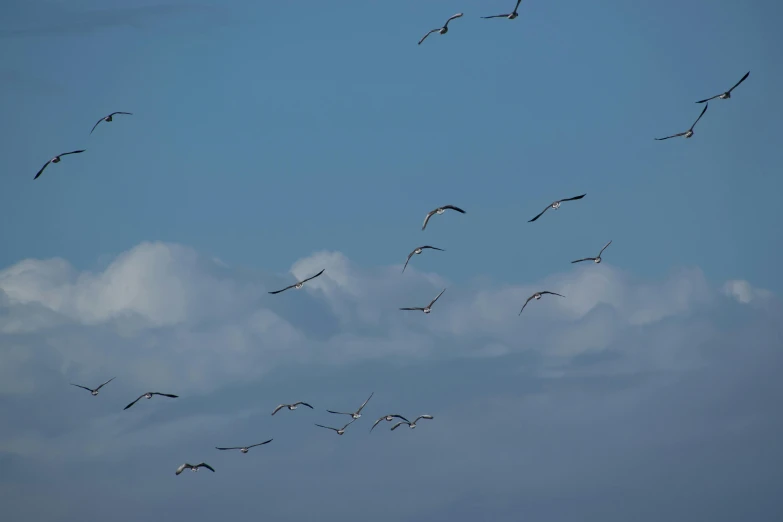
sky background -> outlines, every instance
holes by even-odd
[[[780,2],[707,0],[644,2],[523,0],[516,21],[479,19],[513,9],[513,0],[202,2],[5,0],[0,8],[0,206],[0,510],[12,521],[152,520],[167,512],[191,520],[384,520],[699,521],[767,521],[781,518],[783,357],[780,190],[783,71]],[[750,69],[750,77],[725,100],[713,100],[691,139],[653,140],[687,130],[702,109],[694,101],[726,91]],[[344,425],[325,409],[356,409],[372,391],[376,395],[342,438],[312,424]],[[368,435],[373,420],[387,413],[436,418],[391,434],[385,421]],[[267,294],[323,269],[325,274],[298,292]],[[527,223],[551,201],[584,193],[588,196]],[[422,233],[425,212],[449,203],[468,211],[435,216]],[[39,180],[32,177],[55,154],[82,148],[88,151],[49,166]],[[309,401],[316,409],[269,414],[279,402]],[[185,463],[209,462],[218,472],[173,475]],[[180,395],[180,399],[155,398],[121,410],[147,389]],[[423,306],[447,287],[431,315],[396,310],[401,306]],[[268,440],[274,441],[245,455],[213,449]],[[565,294],[536,301],[517,317],[527,295],[545,289]],[[425,243],[447,250],[417,255],[400,275],[407,253]],[[611,239],[602,264],[570,265],[571,260],[594,255]],[[460,10],[447,35],[417,40]],[[96,398],[68,383],[95,386],[115,376]],[[113,111],[133,112],[94,129],[96,120]]]

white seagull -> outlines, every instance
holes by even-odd
[[[274,439],[272,439],[267,440],[267,441],[245,447],[216,447],[216,449],[221,450],[233,450],[238,449],[242,453],[248,453],[249,449],[258,446],[266,444],[272,441]]]
[[[85,152],[85,150],[76,150],[69,152],[63,153],[58,155],[46,162],[43,166],[37,173],[34,178],[35,180],[40,176],[47,166],[51,163],[58,163],[61,161],[61,157],[63,156]]]
[[[501,18],[506,18],[512,20],[518,17],[518,13],[517,11],[520,4],[522,0],[517,0],[516,5],[512,13],[481,17],[483,19]]]
[[[406,422],[410,422],[403,416],[398,414],[389,414],[391,415],[386,415],[381,417],[377,420],[375,422],[371,428],[370,433],[378,423],[384,420],[388,422],[392,421],[395,418],[399,418]]]
[[[293,404],[281,404],[277,406],[274,410],[271,415],[273,415],[283,408],[287,408],[292,411],[296,409],[300,405],[308,407],[313,410],[313,408],[310,404],[300,401]]]
[[[430,218],[435,214],[440,215],[442,214],[448,209],[454,210],[465,215],[465,211],[455,206],[451,205],[445,205],[447,206],[440,207],[427,213],[424,220],[422,228],[423,231],[425,229]]]
[[[373,391],[366,401],[353,413],[337,412],[338,411],[327,410],[327,412],[334,414],[350,415],[355,420],[361,417],[361,412],[362,410],[372,397],[375,393]]]
[[[552,203],[548,206],[540,213],[527,222],[533,222],[540,218],[547,210],[551,208],[555,210],[559,209],[562,202],[577,200],[582,199],[587,193],[581,195],[569,198],[558,200]]]
[[[355,422],[356,418],[354,418],[349,422],[341,428],[339,429],[318,424],[315,424],[316,426],[335,431],[338,435],[343,435],[347,427],[354,422]]]
[[[181,474],[185,469],[189,469],[194,472],[198,472],[199,468],[203,467],[212,471],[212,472],[216,472],[211,466],[206,463],[202,462],[194,466],[188,463],[185,463],[178,467],[175,473],[177,475]]]
[[[611,240],[602,248],[597,257],[590,257],[576,260],[571,262],[572,264],[575,263],[586,261],[594,261],[596,264],[601,263],[602,257],[601,259],[601,255],[606,248],[613,242]]]
[[[421,254],[424,249],[431,249],[440,251],[444,251],[443,249],[432,246],[426,245],[418,247],[408,254],[405,264],[402,270],[403,273],[407,266],[412,256]]]
[[[128,112],[124,112],[118,111],[110,114],[98,120],[98,121],[94,126],[89,134],[93,134],[92,133],[99,123],[104,122],[112,122],[113,120],[113,116],[118,114],[125,115],[132,115],[132,113]]]
[[[434,299],[425,307],[410,307],[400,308],[400,310],[413,311],[422,311],[426,314],[429,314],[431,312],[431,308],[434,304],[440,297],[445,291],[445,287],[438,295],[438,296]]]
[[[420,415],[420,416],[416,418],[413,422],[403,421],[399,422],[392,427],[391,429],[392,431],[398,427],[403,424],[408,424],[409,428],[414,429],[416,426],[417,421],[421,419],[433,419],[434,417],[430,415]]]
[[[695,126],[704,114],[709,106],[706,102],[704,108],[689,130],[669,136],[662,138],[655,138],[655,140],[662,141],[671,138],[684,136],[686,138],[691,138],[695,132],[693,130]]]
[[[158,395],[171,398],[178,398],[177,395],[161,393],[157,392],[148,392],[143,394],[136,399],[125,407],[124,410],[126,410],[132,406],[142,398],[151,399],[153,395]]]
[[[326,269],[322,269],[321,271],[314,275],[310,277],[296,283],[280,290],[267,292],[273,294],[277,294],[285,291],[292,288],[301,289],[305,283],[321,275]]]
[[[424,35],[418,43],[420,45],[431,33],[437,32],[442,35],[446,34],[448,31],[448,25],[451,20],[458,18],[463,16],[463,13],[457,13],[449,18],[446,22],[443,27],[430,30],[427,34]]]
[[[96,396],[99,394],[99,390],[104,386],[113,380],[116,377],[112,377],[112,378],[97,387],[98,388],[92,389],[81,385],[70,383],[70,384],[77,387],[90,391],[90,392],[92,396]]]
[[[556,295],[562,297],[566,297],[560,294],[548,291],[540,291],[542,292],[537,292],[532,295],[528,297],[519,314],[517,315],[521,315],[522,312],[528,303],[533,299],[540,300],[542,296],[547,294]]]
[[[705,103],[711,100],[716,98],[721,99],[727,99],[731,98],[731,92],[745,80],[749,75],[750,71],[748,71],[732,88],[725,92],[721,94],[702,100],[695,102],[698,103]]]

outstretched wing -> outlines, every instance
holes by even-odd
[[[301,281],[301,283],[304,283],[318,277],[324,273],[325,269],[322,269],[321,271],[314,275]]]
[[[427,215],[426,215],[423,223],[422,230],[424,230],[425,229],[429,220],[433,214],[435,214],[436,211],[435,210],[428,212]]]
[[[168,394],[157,392],[152,392],[151,395],[157,395],[172,398],[178,398],[178,395]]]
[[[214,468],[213,468],[209,465],[206,463],[203,462],[198,464],[194,467],[198,468],[203,467],[212,471],[213,472],[215,472]]]
[[[69,383],[73,386],[75,386],[89,391],[92,392],[93,390],[87,387],[71,383]]]
[[[181,474],[182,471],[187,468],[191,467],[191,465],[187,463],[185,463],[180,466],[177,469],[175,473],[177,475]]]
[[[221,450],[232,450],[241,449],[241,447],[216,447],[216,449]]]
[[[335,428],[326,426],[318,424],[315,424],[316,426],[335,431],[339,431]]]
[[[68,155],[82,153],[86,151],[84,150],[74,150],[76,151],[72,151],[60,154],[59,157]]]
[[[598,257],[600,257],[603,252],[612,242],[612,240],[610,240],[601,250],[599,253]]]
[[[96,391],[99,390],[104,386],[113,380],[114,380],[115,377],[112,377],[112,378],[102,384],[96,388]]]
[[[445,291],[445,287],[438,295],[438,296],[429,303],[428,307],[430,307],[431,309],[432,306],[440,297]]]
[[[356,413],[360,413],[361,411],[366,405],[372,397],[374,394],[374,392],[372,392],[370,396],[368,398],[359,408]]]
[[[562,295],[554,292],[546,291],[542,291],[538,293],[541,295],[549,294],[552,295],[556,295],[562,297],[566,297]]]
[[[521,315],[522,312],[526,306],[534,297],[534,295],[529,297],[528,297],[526,301],[523,306],[518,315]]]
[[[581,195],[573,197],[560,200],[560,202],[570,201],[582,199],[585,195],[586,197],[586,193]]]
[[[417,417],[414,421],[414,423],[421,419],[431,419],[435,418],[431,415],[425,414],[426,415],[421,415]]]
[[[261,443],[255,444],[247,447],[250,448],[266,444],[272,441],[274,439],[270,439],[266,441]]]
[[[546,206],[546,208],[533,218],[527,222],[533,222],[540,218],[551,206],[551,204]]]
[[[353,415],[352,413],[340,412],[329,410],[326,411],[333,414],[349,415]]]
[[[593,261],[596,259],[594,258],[584,258],[582,259],[576,260],[571,262],[572,264],[575,263],[586,261]]]
[[[480,17],[483,19],[489,19],[502,17],[505,18],[506,18],[511,15],[509,14],[502,14],[498,15],[494,15],[492,16]]]
[[[142,394],[135,400],[129,404],[123,409],[126,410],[131,407],[143,397],[147,394]]]
[[[403,424],[411,424],[403,421],[401,422],[399,422],[392,427],[390,431],[392,431],[396,429],[398,427]]]
[[[407,307],[405,308],[401,308],[398,310],[417,311],[422,311],[425,309],[422,307]]]
[[[118,114],[128,115],[132,115],[134,113],[127,112],[117,111],[110,114],[110,116],[112,116]]]
[[[403,273],[409,262],[409,261],[414,254],[415,250],[408,254],[406,261],[402,270]]]
[[[686,132],[682,132],[677,134],[668,136],[663,138],[656,138],[654,139],[660,141],[676,137],[678,137],[682,136],[686,134]]]
[[[371,427],[370,432],[376,427],[378,423],[385,419],[385,415],[374,422],[373,426]]]
[[[455,20],[453,19],[459,18],[463,16],[463,13],[460,12],[453,15],[448,19],[444,25],[444,27],[447,27],[450,21]]]
[[[356,421],[356,419],[352,419],[352,420],[342,427],[342,430],[344,430],[354,422]]]
[[[37,179],[42,173],[45,169],[51,162],[51,160],[50,160],[46,162],[37,173],[34,178],[35,179]]]
[[[447,205],[441,208],[448,209],[449,209],[457,211],[457,212],[465,214],[466,212],[462,209],[458,207],[451,205]]]
[[[300,405],[308,407],[311,409],[313,409],[313,407],[309,404],[305,402],[299,401],[294,404],[295,406]]]
[[[443,249],[432,246],[426,245],[424,246],[418,247],[422,249],[432,249],[440,251],[446,251]]]
[[[426,34],[421,39],[418,43],[418,45],[422,45],[420,44],[431,34],[440,30],[440,28],[436,28],[438,29],[433,29],[431,30]],[[425,227],[426,225],[426,220],[425,222]]]
[[[279,411],[281,409],[287,406],[288,405],[282,404],[281,404],[275,408],[271,415],[273,415]]]
[[[705,103],[704,109],[702,111],[699,116],[696,120],[691,127],[691,131],[692,130],[704,114],[708,108],[708,103]]]
[[[104,121],[105,117],[103,117],[99,119],[94,126],[91,131],[90,134],[92,134],[92,133],[97,126],[101,121]]]
[[[721,96],[721,94],[719,94],[712,97],[702,100],[695,102],[698,103],[705,103]]]
[[[267,292],[270,294],[278,294],[287,290],[295,287],[296,285],[297,284],[293,284],[291,285],[286,287],[280,290]]]
[[[727,91],[728,92],[730,93],[732,91],[746,79],[749,75],[749,71],[732,87],[732,88]]]

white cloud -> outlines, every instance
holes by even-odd
[[[772,293],[767,290],[752,287],[746,280],[732,280],[726,282],[722,289],[725,295],[732,297],[742,304],[747,304],[759,300],[765,300],[772,297]]]

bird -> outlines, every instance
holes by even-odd
[[[355,418],[349,422],[341,428],[339,429],[322,425],[318,424],[315,424],[316,426],[335,431],[338,435],[343,435],[347,427],[354,422],[355,422],[356,418]]]
[[[326,410],[330,413],[335,414],[350,415],[355,420],[361,417],[361,412],[362,410],[372,397],[375,393],[373,391],[366,401],[353,413],[349,413]]]
[[[430,30],[427,34],[424,35],[418,43],[420,45],[431,33],[437,32],[442,35],[446,34],[448,31],[448,25],[451,20],[464,16],[461,12],[450,17],[446,22],[443,27]]]
[[[125,407],[124,410],[126,410],[132,406],[142,398],[151,399],[153,395],[158,395],[166,397],[174,398],[178,398],[177,395],[161,393],[157,392],[148,392],[143,394],[136,399]]]
[[[310,409],[314,409],[313,408],[310,404],[303,402],[300,401],[293,404],[281,404],[277,406],[274,410],[271,415],[273,415],[283,408],[286,407],[290,410],[295,410],[300,405],[306,406],[310,408]]]
[[[433,305],[445,291],[445,287],[438,295],[435,299],[434,299],[425,307],[410,307],[400,308],[400,310],[411,311],[422,311],[426,314],[429,314]]]
[[[481,17],[483,19],[501,18],[502,17],[507,19],[512,20],[518,17],[518,13],[517,11],[520,4],[522,0],[517,0],[516,5],[512,13]]]
[[[212,472],[216,472],[211,466],[206,463],[202,462],[194,466],[188,463],[185,463],[178,467],[175,473],[177,475],[181,474],[185,469],[189,469],[194,472],[198,472],[199,468],[203,467],[212,471]]]
[[[109,122],[113,121],[113,116],[118,114],[127,115],[132,115],[132,113],[128,112],[124,112],[118,111],[110,114],[98,120],[92,129],[90,133],[91,134],[97,126],[100,123],[104,121]]]
[[[413,422],[405,421],[403,421],[399,422],[392,427],[391,430],[392,431],[398,427],[403,424],[408,424],[409,428],[414,429],[416,426],[417,421],[420,419],[433,419],[434,417],[430,415],[420,415],[420,416],[416,418]]]
[[[705,103],[715,98],[723,99],[727,99],[731,98],[731,92],[745,80],[749,75],[750,71],[748,71],[734,86],[727,91],[721,94],[702,100],[695,102],[698,103]]]
[[[560,206],[562,202],[577,200],[582,199],[587,193],[581,195],[570,198],[563,199],[556,201],[552,203],[548,206],[540,213],[527,222],[533,222],[540,218],[546,211],[550,208],[557,210]]]
[[[403,273],[412,256],[415,255],[421,254],[424,249],[431,249],[440,251],[444,251],[443,249],[432,246],[427,245],[418,247],[408,254],[405,264],[402,270]]]
[[[401,415],[397,414],[389,414],[391,415],[386,415],[381,417],[377,420],[375,422],[371,428],[370,433],[378,423],[384,420],[389,422],[393,420],[393,418],[399,418],[406,422],[409,422],[406,418]]]
[[[241,453],[246,453],[250,450],[249,449],[254,447],[266,444],[272,441],[274,439],[271,439],[267,440],[267,441],[245,447],[216,447],[216,449],[221,450],[232,450],[239,449]]]
[[[112,378],[97,387],[98,388],[92,389],[81,385],[70,383],[70,384],[77,387],[90,391],[90,392],[92,396],[96,396],[99,394],[99,390],[104,386],[113,380],[116,377],[112,377]]]
[[[576,260],[571,262],[572,264],[575,263],[586,261],[593,261],[597,264],[601,262],[602,258],[601,259],[601,255],[606,248],[613,242],[611,240],[602,248],[597,257],[592,258],[592,257],[585,258]]]
[[[422,228],[423,231],[425,229],[429,220],[433,215],[437,214],[439,215],[444,213],[448,209],[454,210],[463,214],[467,213],[465,211],[455,206],[451,205],[445,205],[447,206],[440,207],[427,213],[424,220]]]
[[[277,294],[285,291],[292,288],[301,289],[304,284],[305,283],[319,276],[326,270],[322,269],[321,271],[314,275],[310,277],[296,283],[280,290],[267,292],[270,294]]]
[[[693,136],[694,132],[693,130],[695,126],[707,110],[708,108],[708,103],[705,103],[704,109],[702,111],[699,116],[690,128],[689,130],[673,135],[662,138],[654,138],[659,141],[665,140],[670,138],[684,136],[685,138],[689,138]]]
[[[562,297],[566,297],[560,294],[548,291],[540,291],[542,292],[537,292],[532,295],[528,297],[519,314],[520,315],[528,303],[533,299],[540,300],[542,295],[550,294],[552,295],[556,295]]]
[[[69,152],[63,153],[56,156],[45,163],[37,173],[34,178],[35,180],[40,176],[47,166],[51,163],[58,163],[61,161],[61,157],[66,155],[77,154],[85,152],[85,150],[76,150]]]

